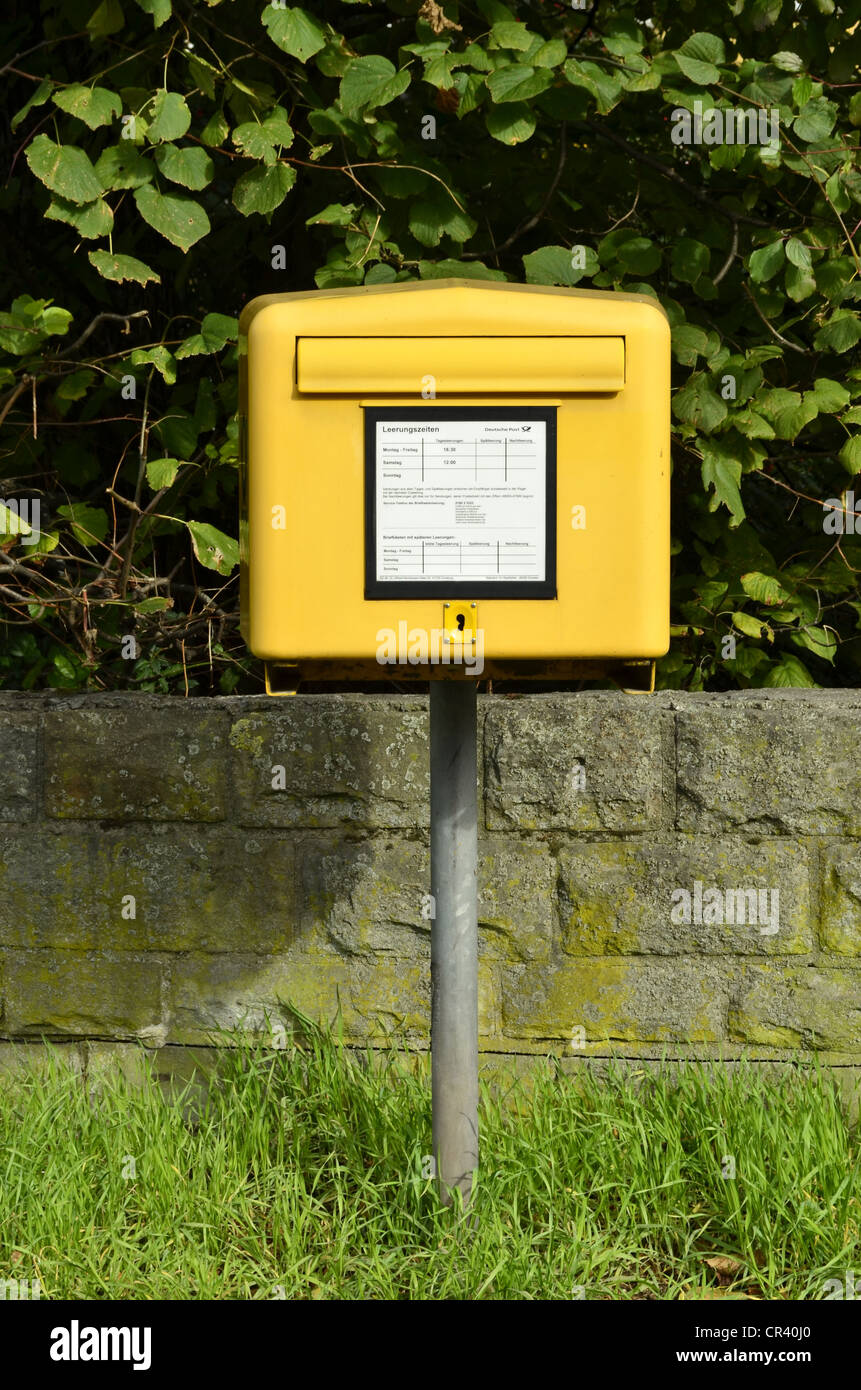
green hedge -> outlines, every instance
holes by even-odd
[[[5,136],[2,216],[10,255],[0,317],[0,443],[4,500],[39,499],[38,525],[0,509],[0,687],[218,692],[259,689],[260,674],[237,634],[237,315],[258,293],[460,276],[646,292],[659,297],[673,323],[673,650],[658,666],[661,685],[694,688],[859,684],[860,546],[836,499],[850,508],[861,463],[858,274],[861,0],[763,0],[500,4],[497,0],[322,0],[304,9],[279,2],[259,11],[236,0],[44,0],[40,10],[16,4],[7,25],[14,53],[5,70],[13,115]]]

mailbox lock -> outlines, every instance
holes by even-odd
[[[468,603],[459,603],[445,602],[443,616],[443,641],[448,642],[456,642],[471,643],[475,641],[477,630],[477,603],[473,601]]]

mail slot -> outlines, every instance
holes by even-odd
[[[268,664],[295,680],[407,680],[465,673],[545,679],[610,674],[622,665],[648,668],[669,646],[670,330],[664,311],[649,295],[451,279],[265,296],[248,303],[240,319],[240,517],[241,631],[249,647]]]
[[[297,346],[297,387],[302,393],[374,393],[422,395],[422,383],[431,377],[436,393],[550,393],[617,392],[624,387],[624,338],[518,337],[299,338]]]

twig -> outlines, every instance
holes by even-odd
[[[566,140],[567,128],[566,123],[562,121],[560,133],[560,150],[556,171],[538,211],[518,226],[503,243],[494,248],[493,254],[497,256],[506,250],[521,236],[536,226],[542,219],[557,189],[566,162]],[[476,260],[487,254],[486,252],[471,252],[462,255],[461,260]]]
[[[20,395],[26,390],[30,380],[29,374],[25,374],[22,379],[10,394],[0,414],[0,424],[1,426],[11,408]]]
[[[129,329],[128,325],[131,320],[142,317],[148,317],[148,311],[141,310],[128,314],[120,314],[109,312],[101,312],[97,314],[81,335],[72,345],[56,355],[59,358],[65,358],[77,350],[91,335],[99,324],[104,321],[117,321],[124,322],[126,326],[123,331],[127,333]]]
[[[762,322],[778,342],[787,347],[795,351],[804,355],[808,355],[808,349],[796,345],[779,333],[763,314],[748,286],[744,283],[743,288],[747,296],[750,300],[757,314]]]
[[[720,283],[729,271],[738,249],[738,223],[734,221],[733,225],[732,244],[728,255],[718,274],[714,277],[713,282],[716,285]]]

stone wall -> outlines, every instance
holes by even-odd
[[[421,696],[342,695],[190,700],[130,695],[0,694],[0,1035],[7,1045],[46,1038],[78,1050],[141,1042],[176,1060],[180,1048],[208,1048],[223,1028],[287,1025],[286,999],[314,1017],[333,1018],[339,1004],[348,1041],[426,1048],[430,1032],[427,701]],[[861,1066],[861,691],[790,691],[720,695],[592,693],[480,697],[480,1035],[485,1054],[557,1054],[568,1068],[585,1059],[747,1055],[778,1060],[818,1054],[832,1066]],[[732,912],[759,904],[758,921],[726,921]]]

